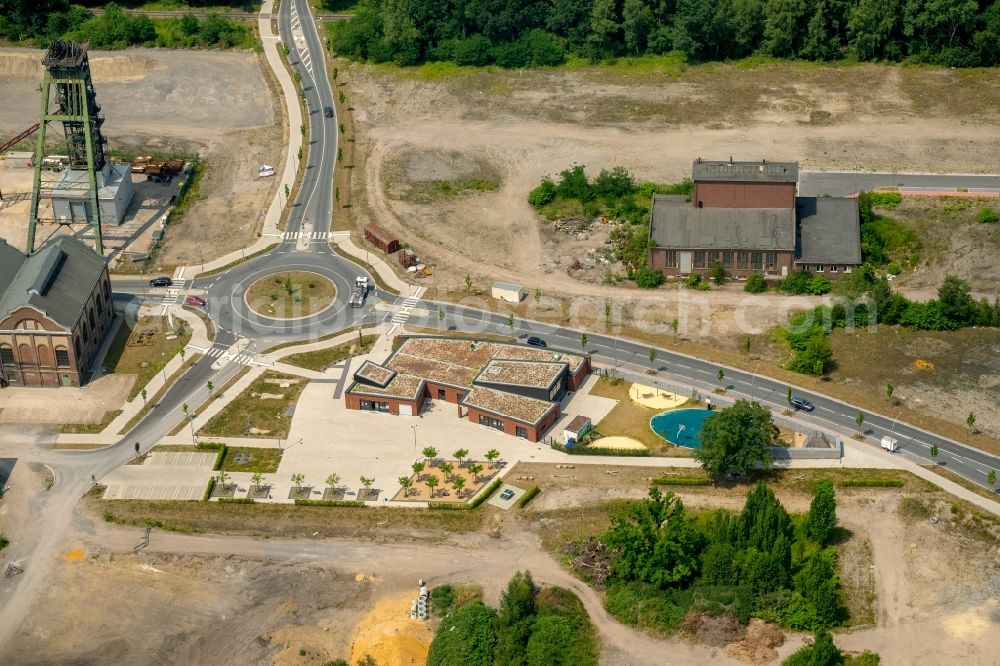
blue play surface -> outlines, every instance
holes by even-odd
[[[650,422],[650,426],[654,433],[673,444],[690,448],[700,448],[700,431],[705,418],[714,412],[706,409],[692,408],[668,411],[654,416]]]

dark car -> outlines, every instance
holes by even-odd
[[[192,295],[188,295],[185,299],[185,304],[192,306],[202,306],[202,307],[206,305],[206,300],[199,296]]]
[[[152,287],[170,287],[173,283],[171,278],[165,277],[157,277],[149,281],[149,285]]]
[[[797,396],[793,396],[791,400],[791,405],[794,409],[808,412],[812,412],[815,408],[813,404],[808,400]]]
[[[324,114],[326,118],[332,118],[334,115],[333,107],[327,106],[325,107],[324,108]]]
[[[547,343],[540,338],[535,336],[530,336],[532,337],[527,338],[526,343],[531,346],[542,347],[542,348],[547,347]]]

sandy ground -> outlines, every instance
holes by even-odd
[[[218,256],[253,242],[261,216],[276,187],[275,178],[257,179],[257,170],[263,162],[281,169],[283,112],[260,56],[251,52],[178,51],[162,49],[133,49],[122,52],[92,52],[90,58],[97,97],[106,121],[104,128],[112,155],[117,148],[144,153],[201,155],[208,168],[200,186],[200,198],[170,234],[159,260],[163,266],[192,263]],[[6,101],[0,108],[0,136],[13,135],[37,121],[42,52],[29,49],[0,49],[0,97]]]
[[[579,283],[599,283],[602,267],[568,276],[568,262],[604,245],[601,229],[575,240],[538,222],[525,197],[544,174],[555,174],[574,163],[586,164],[593,176],[601,169],[623,164],[640,179],[671,183],[690,175],[690,161],[699,156],[798,160],[804,168],[875,169],[906,171],[996,171],[1000,134],[989,121],[990,107],[1000,96],[1000,73],[976,74],[870,66],[838,69],[771,66],[750,70],[720,65],[678,75],[592,69],[552,72],[480,72],[422,79],[416,74],[387,74],[377,68],[349,66],[358,149],[364,172],[363,206],[355,205],[358,220],[373,217],[401,234],[421,257],[438,265],[438,280],[459,282],[467,272],[573,293],[592,293]],[[486,178],[498,173],[502,183],[497,191],[427,202],[411,196],[413,187],[434,179],[465,179],[480,172]]]
[[[601,610],[598,596],[568,575],[540,546],[539,537],[551,539],[558,512],[613,497],[642,497],[647,469],[619,467],[616,477],[588,467],[571,470],[573,480],[550,465],[523,466],[545,489],[527,512],[496,513],[492,538],[483,533],[453,535],[436,544],[388,543],[334,539],[323,541],[191,536],[154,530],[149,551],[130,552],[141,537],[141,529],[110,526],[80,514],[38,603],[5,654],[14,663],[91,662],[113,660],[119,663],[234,663],[309,664],[372,653],[379,663],[420,663],[431,629],[408,620],[408,604],[416,594],[415,577],[427,577],[432,584],[474,582],[483,585],[487,602],[494,604],[509,575],[517,568],[530,568],[538,581],[570,587],[583,599],[602,637],[602,663],[620,665],[661,663],[666,653],[674,664],[733,663],[719,649],[645,636],[615,623]],[[993,664],[993,643],[1000,626],[996,598],[1000,591],[997,542],[973,537],[969,518],[952,512],[936,493],[882,489],[838,491],[838,514],[849,535],[842,552],[841,573],[846,582],[871,586],[878,592],[873,625],[837,635],[838,645],[854,650],[877,649],[885,664],[942,663],[957,656],[970,664]],[[739,509],[745,489],[686,489],[679,493],[688,506]],[[897,508],[905,495],[920,497],[940,519],[937,524],[902,518]],[[783,491],[778,494],[791,511],[807,510],[809,496]],[[792,634],[777,653],[782,658],[801,645],[801,637]]]

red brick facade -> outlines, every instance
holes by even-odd
[[[365,411],[376,411],[390,413],[398,416],[400,412],[400,405],[408,405],[411,409],[412,415],[419,415],[423,408],[426,397],[426,393],[422,393],[414,400],[408,400],[390,397],[378,396],[371,396],[357,395],[349,392],[345,394],[345,404],[348,409],[363,410],[362,402],[371,402],[385,404],[388,409],[372,409],[369,407],[364,408]]]
[[[697,181],[694,185],[692,201],[694,206],[707,208],[795,208],[796,183],[740,182]]]
[[[550,429],[558,419],[560,415],[560,406],[556,403],[553,409],[548,412],[538,424],[533,425],[520,422],[509,417],[496,414],[470,406],[468,410],[468,420],[479,425],[481,416],[501,422],[503,426],[502,431],[509,435],[526,439],[532,442],[536,442],[540,440],[546,431]]]
[[[698,267],[694,259],[696,251],[680,250],[671,251],[664,248],[652,248],[649,259],[650,267],[661,272],[665,277],[674,278],[696,273],[706,277],[710,275],[712,265],[716,260],[723,261],[726,257],[731,256],[731,264],[725,267],[731,278],[744,279],[753,273],[760,272],[769,277],[781,277],[795,271],[793,252],[787,251],[773,252],[774,264],[770,263],[769,253],[757,252],[755,257],[753,252],[746,252],[746,263],[742,262],[737,250],[731,250],[729,255],[722,251],[701,251],[704,258],[702,267]],[[681,272],[682,252],[691,255],[691,271]],[[668,266],[668,257],[674,256],[673,264]],[[745,264],[747,268],[737,268]]]

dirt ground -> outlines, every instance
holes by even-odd
[[[252,243],[277,182],[274,178],[257,179],[257,170],[263,162],[281,169],[283,112],[262,56],[250,52],[177,51],[164,49],[132,49],[122,52],[91,52],[90,58],[97,98],[107,122],[103,128],[112,156],[117,149],[141,153],[188,155],[198,153],[207,167],[199,189],[199,197],[182,221],[172,228],[159,259],[162,266],[199,263]],[[0,49],[0,97],[6,101],[0,108],[0,136],[13,135],[37,121],[42,51],[27,49]]]
[[[408,621],[408,603],[416,595],[416,572],[425,571],[434,584],[478,582],[493,603],[514,567],[533,569],[538,580],[569,587],[584,599],[602,637],[602,663],[618,665],[657,663],[669,652],[673,664],[730,663],[718,647],[708,648],[677,639],[664,641],[635,634],[601,614],[578,580],[560,579],[562,568],[542,549],[555,553],[568,535],[592,533],[601,529],[591,505],[615,497],[641,497],[646,491],[650,470],[623,466],[558,469],[550,465],[519,465],[511,474],[532,477],[544,490],[525,510],[487,511],[493,518],[478,531],[444,535],[433,542],[386,535],[358,539],[252,539],[224,536],[209,538],[153,530],[150,551],[131,554],[131,546],[142,537],[140,528],[108,526],[90,509],[79,517],[36,607],[6,652],[11,661],[25,664],[62,662],[191,663],[313,664],[370,653],[383,663],[419,663],[431,629]],[[920,481],[904,474],[908,480],[902,489],[837,489],[840,523],[847,531],[839,567],[850,596],[869,600],[857,626],[835,636],[839,646],[856,651],[876,649],[886,664],[941,663],[958,655],[970,664],[992,664],[994,638],[1000,629],[998,524],[972,515]],[[737,509],[743,504],[746,488],[673,488],[688,506]],[[776,492],[789,511],[807,510],[810,484],[823,470],[803,470],[802,479],[788,473],[776,482]],[[780,659],[801,646],[801,637],[792,633],[776,651]],[[78,613],[84,605],[89,609],[85,622]]]
[[[989,71],[972,72],[876,66],[827,67],[772,64],[754,68],[720,64],[673,71],[589,68],[542,71],[459,70],[443,74],[434,69],[397,71],[338,62],[352,97],[358,166],[365,178],[355,180],[355,220],[374,218],[401,235],[425,261],[436,264],[438,286],[460,284],[466,272],[567,293],[621,295],[619,291],[596,286],[604,269],[599,264],[580,278],[567,275],[568,260],[586,259],[585,250],[603,247],[602,229],[572,237],[538,221],[525,196],[544,174],[556,174],[574,163],[585,164],[593,176],[601,169],[623,164],[641,180],[676,182],[690,175],[690,164],[695,157],[726,156],[797,160],[804,168],[959,172],[996,171],[1000,134],[989,118],[1000,97],[1000,73]],[[412,196],[412,189],[429,180],[456,181],[472,177],[495,178],[502,180],[498,190],[428,200]]]

